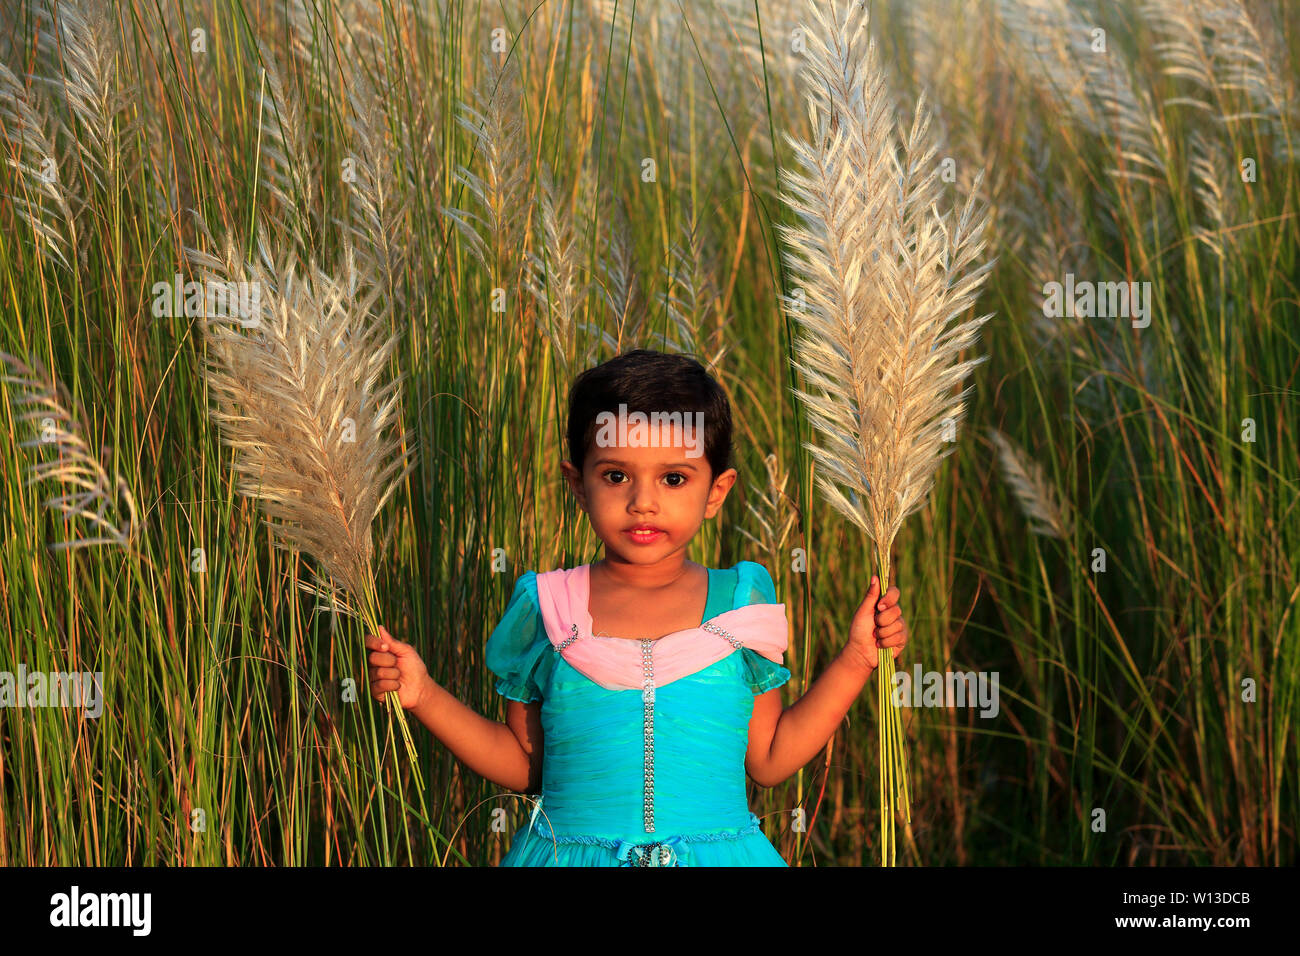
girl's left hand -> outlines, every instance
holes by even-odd
[[[899,604],[900,592],[896,586],[891,586],[882,598],[879,597],[879,581],[877,576],[873,575],[870,588],[852,623],[848,649],[863,658],[873,671],[878,665],[878,648],[897,648],[891,652],[895,661],[900,657],[902,648],[906,645],[909,635]]]

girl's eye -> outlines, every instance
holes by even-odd
[[[681,480],[674,482],[669,481],[669,486],[674,488],[681,487],[687,480],[687,476],[678,472],[673,472],[664,477],[667,479],[676,478]],[[610,479],[611,475],[625,476],[625,473],[617,469],[609,469],[602,473],[603,477],[615,484],[623,483],[617,480]]]

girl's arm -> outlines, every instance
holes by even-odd
[[[814,682],[805,695],[783,711],[780,687],[757,696],[749,726],[749,741],[746,766],[750,776],[763,787],[772,787],[789,778],[822,750],[861,691],[874,668],[847,646]]]
[[[397,693],[402,707],[409,711],[467,767],[490,781],[519,792],[538,792],[541,788],[542,736],[539,701],[526,703],[510,700],[505,723],[488,719],[464,704],[430,677],[423,662],[413,647],[396,639],[381,625],[379,635],[366,635],[365,643],[369,651],[370,692],[378,699],[390,692]]]
[[[427,683],[411,713],[470,770],[499,785],[520,793],[535,793],[541,790],[542,736],[539,701],[525,703],[513,700],[508,701],[506,723],[501,723],[480,715],[430,678],[426,678]]]
[[[900,592],[894,586],[880,599],[878,579],[873,576],[870,588],[852,623],[849,641],[798,702],[783,710],[779,687],[757,697],[751,717],[746,767],[752,778],[762,786],[773,787],[791,776],[824,748],[877,665],[879,653],[892,653],[896,659],[909,638],[898,602]]]

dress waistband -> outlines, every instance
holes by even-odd
[[[690,857],[690,843],[738,839],[762,833],[759,819],[751,810],[747,825],[732,830],[681,834],[657,841],[637,842],[585,834],[557,834],[553,833],[547,838],[558,844],[562,843],[604,846],[615,851],[621,866],[679,866]],[[541,812],[543,797],[539,797],[530,818],[529,829],[530,834]]]

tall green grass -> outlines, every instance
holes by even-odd
[[[229,456],[208,422],[197,320],[152,314],[152,285],[189,272],[187,251],[228,230],[252,256],[256,226],[335,273],[347,235],[389,314],[405,322],[403,420],[421,462],[381,517],[374,547],[387,628],[418,646],[434,678],[483,714],[504,716],[481,652],[518,572],[578,564],[598,553],[560,478],[566,392],[572,373],[632,345],[685,349],[711,359],[734,404],[742,485],[691,553],[709,566],[762,561],[792,615],[790,701],[836,653],[869,580],[869,547],[813,494],[808,430],[791,398],[791,330],[777,303],[788,287],[774,237],[781,129],[803,129],[795,5],[730,3],[676,7],[435,3],[128,3],[107,9],[107,30],[83,27],[92,2],[57,4],[59,31],[33,6],[5,0],[0,55],[15,79],[0,91],[4,158],[0,212],[0,351],[41,360],[84,411],[85,442],[130,486],[141,526],[129,545],[50,550],[47,544],[85,532],[42,506],[59,488],[23,482],[49,449],[28,448],[14,384],[3,389],[0,669],[103,671],[106,708],[95,721],[61,708],[0,709],[0,861],[9,864],[492,864],[529,803],[464,771],[437,741],[416,732],[430,818],[406,840],[401,800],[414,791],[405,758],[387,746],[385,709],[367,695],[360,629],[302,596],[303,567],[272,549],[252,504],[234,494]],[[1273,79],[1240,91],[1212,58],[1197,79],[1184,50],[1156,46],[1186,33],[1160,11],[1056,4],[879,3],[871,18],[903,117],[923,84],[938,107],[960,196],[986,164],[997,264],[977,312],[993,311],[968,420],[925,508],[897,539],[892,564],[913,636],[900,669],[998,671],[1002,696],[997,720],[955,706],[905,712],[917,864],[1277,864],[1295,861],[1297,809],[1297,436],[1294,429],[1297,318],[1296,12],[1287,4],[1261,4],[1258,54]],[[868,864],[877,856],[876,716],[865,694],[823,760],[751,801],[792,865]],[[1044,317],[1041,286],[1070,272],[1090,281],[1150,281],[1152,324]],[[1035,535],[987,430],[1002,431],[1073,511],[1068,537]],[[1108,60],[1087,61],[1075,45],[1077,24],[1106,28]],[[1240,158],[1256,159],[1257,181],[1241,182]],[[57,185],[38,175],[53,153]],[[1223,43],[1250,52],[1248,31]],[[1025,35],[1051,42],[1032,56]]]

